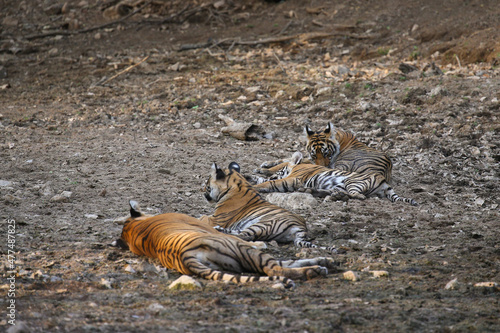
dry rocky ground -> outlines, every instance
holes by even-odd
[[[6,309],[11,299],[16,300],[16,326],[11,326],[6,315],[0,318],[1,325],[10,332],[214,332],[218,331],[251,332],[350,332],[371,331],[490,332],[500,330],[499,307],[500,259],[499,177],[500,149],[500,51],[498,35],[500,11],[497,1],[362,1],[288,1],[277,3],[258,1],[104,1],[90,0],[61,2],[1,1],[0,28],[0,215],[2,222],[2,309]],[[322,129],[328,121],[356,133],[360,140],[389,154],[394,162],[393,185],[398,194],[418,200],[418,207],[376,199],[344,202],[309,201],[291,208],[308,219],[311,240],[320,245],[336,245],[342,270],[356,272],[357,281],[346,280],[341,271],[324,278],[297,282],[296,290],[279,290],[268,284],[235,285],[197,279],[203,288],[195,290],[171,290],[168,286],[181,274],[160,269],[158,263],[108,246],[122,231],[112,220],[128,213],[128,200],[136,199],[148,213],[181,212],[197,217],[214,211],[199,192],[214,161],[223,166],[236,160],[249,175],[262,161],[288,157],[296,150],[304,151],[303,126]],[[220,133],[224,124],[219,115],[262,126],[265,136],[256,141],[242,141]],[[296,249],[293,245],[270,244],[268,251],[281,258],[324,256],[322,251]],[[8,225],[15,225],[15,298],[9,295]],[[373,277],[371,271],[387,271],[389,276]],[[491,287],[476,284],[491,281]]]

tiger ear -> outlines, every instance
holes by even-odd
[[[304,129],[304,131],[308,138],[312,135],[316,133],[310,129],[308,125],[306,125]]]
[[[295,152],[292,156],[291,160],[291,164],[296,165],[301,163],[303,158],[303,157],[302,153],[298,152]]]
[[[331,123],[333,122],[329,122],[326,129],[324,131],[325,134],[334,134],[332,133],[336,132],[335,126]]]
[[[224,178],[225,176],[225,174],[223,170],[219,169],[215,162],[214,162],[211,169],[212,171],[212,176],[214,176],[216,180],[219,180]]]
[[[139,206],[138,202],[134,201],[135,200],[131,200],[129,201],[130,209],[130,213],[132,218],[136,218],[142,216],[144,216],[143,215]]]
[[[231,162],[228,167],[229,171],[232,171],[233,170],[239,173],[240,173],[240,166],[235,162]]]

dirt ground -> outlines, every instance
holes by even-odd
[[[15,300],[15,327],[10,327],[8,313],[0,318],[1,325],[10,332],[271,332],[499,332],[499,286],[485,287],[476,284],[486,282],[500,283],[499,165],[500,161],[500,8],[497,1],[360,1],[295,0],[278,3],[259,1],[108,1],[84,0],[64,1],[0,1],[0,217],[2,221],[2,309]],[[297,150],[304,152],[303,125],[322,130],[329,120],[342,129],[354,131],[360,140],[389,154],[394,163],[392,184],[398,194],[418,200],[418,207],[371,198],[365,201],[323,202],[294,211],[307,218],[312,242],[323,246],[336,245],[342,270],[356,272],[359,281],[344,280],[342,271],[309,281],[297,281],[295,290],[276,289],[270,284],[235,285],[196,279],[203,285],[201,290],[170,290],[167,286],[181,274],[157,269],[159,263],[107,246],[120,235],[121,227],[112,220],[128,214],[128,200],[136,199],[147,213],[182,212],[198,217],[214,211],[200,191],[213,161],[225,166],[236,160],[248,175],[264,161],[287,157]],[[262,126],[267,135],[256,141],[241,141],[220,133],[224,124],[219,115]],[[271,244],[267,251],[280,258],[327,256],[320,250],[301,250],[286,244]],[[11,291],[8,250],[15,250],[15,292]],[[385,270],[389,276],[374,278],[370,271]]]

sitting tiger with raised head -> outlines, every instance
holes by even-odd
[[[162,265],[169,269],[174,269],[183,274],[196,275],[209,280],[219,280],[244,283],[254,281],[271,281],[280,280],[287,288],[294,287],[293,279],[308,279],[320,276],[325,276],[328,272],[328,267],[334,267],[334,261],[330,258],[319,258],[283,261],[275,259],[268,254],[262,252],[258,249],[266,246],[263,242],[248,242],[234,236],[223,234],[197,219],[184,214],[170,213],[153,216],[147,216],[140,212],[137,202],[131,200],[130,205],[131,216],[125,220],[121,236],[114,244],[125,248],[130,249],[133,253],[159,259]],[[257,276],[240,273],[255,273],[268,276]]]
[[[312,189],[314,194],[321,196],[325,196],[329,195],[342,197],[346,195],[350,198],[363,200],[369,197],[376,196],[382,198],[386,198],[393,202],[400,201],[408,203],[414,206],[418,205],[414,199],[399,197],[385,180],[382,175],[374,173],[363,174],[335,169],[331,169],[326,167],[312,164],[301,163],[303,157],[300,152],[295,152],[290,161],[271,168],[275,173],[271,180],[255,185],[254,188],[261,192],[290,192],[305,189]]]
[[[219,169],[214,162],[204,190],[206,199],[217,204],[213,216],[203,216],[199,219],[223,232],[237,236],[248,241],[269,241],[274,240],[279,243],[287,243],[292,242],[298,247],[305,247],[320,248],[331,252],[334,247],[319,247],[306,240],[307,232],[307,226],[304,218],[266,201],[240,173],[240,166],[233,161],[226,170]]]
[[[304,161],[301,163],[310,163],[336,169],[365,174],[372,173],[382,175],[388,184],[391,181],[392,163],[389,157],[384,153],[369,147],[358,140],[353,133],[348,132],[335,128],[333,124],[329,122],[325,130],[317,132],[313,131],[306,124],[304,131],[308,139],[306,150],[310,157],[310,161]],[[273,172],[270,168],[277,166],[283,167],[287,160],[279,160],[272,162],[264,162],[261,167],[257,172],[269,175]]]

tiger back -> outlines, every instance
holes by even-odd
[[[282,261],[275,259],[268,254],[261,252],[256,245],[265,245],[257,243],[245,241],[237,237],[223,234],[195,218],[184,214],[170,213],[153,216],[146,216],[139,211],[136,202],[130,201],[131,217],[126,220],[118,244],[129,249],[136,254],[159,259],[162,265],[170,269],[174,269],[183,274],[196,275],[211,280],[220,280],[243,283],[254,281],[282,281],[286,287],[294,287],[293,279],[306,279],[326,275],[329,267],[337,266],[332,259],[322,257],[310,259]],[[256,273],[268,276],[259,276],[227,273],[223,271],[229,271],[235,273]]]
[[[338,196],[348,195],[349,198],[364,200],[368,197],[376,196],[382,198],[386,198],[393,202],[400,201],[416,206],[417,204],[415,200],[398,196],[382,175],[373,173],[360,174],[360,173],[328,168],[320,165],[301,163],[302,155],[300,152],[295,152],[290,161],[283,166],[275,175],[276,180],[271,180],[255,185],[254,188],[261,192],[290,192],[307,189],[314,189],[316,195],[325,196],[327,195]]]
[[[308,140],[306,149],[313,163],[323,166],[347,171],[365,174],[370,173],[381,174],[388,183],[391,181],[392,167],[392,163],[389,157],[384,153],[369,147],[358,140],[353,133],[348,132],[335,128],[332,123],[329,123],[324,131],[316,132],[312,131],[308,126],[304,127]]]
[[[279,243],[287,243],[292,242],[299,247],[311,247],[318,248],[318,246],[306,240],[307,232],[307,227],[305,219],[265,200],[261,196],[240,173],[240,166],[233,161],[226,170],[219,169],[214,162],[205,187],[205,196],[207,200],[216,203],[215,213],[211,216],[202,216],[200,219],[212,226],[216,227],[222,232],[237,236],[245,240],[252,241],[258,240],[263,241],[269,241],[274,240]],[[334,248],[321,248],[330,251]]]

